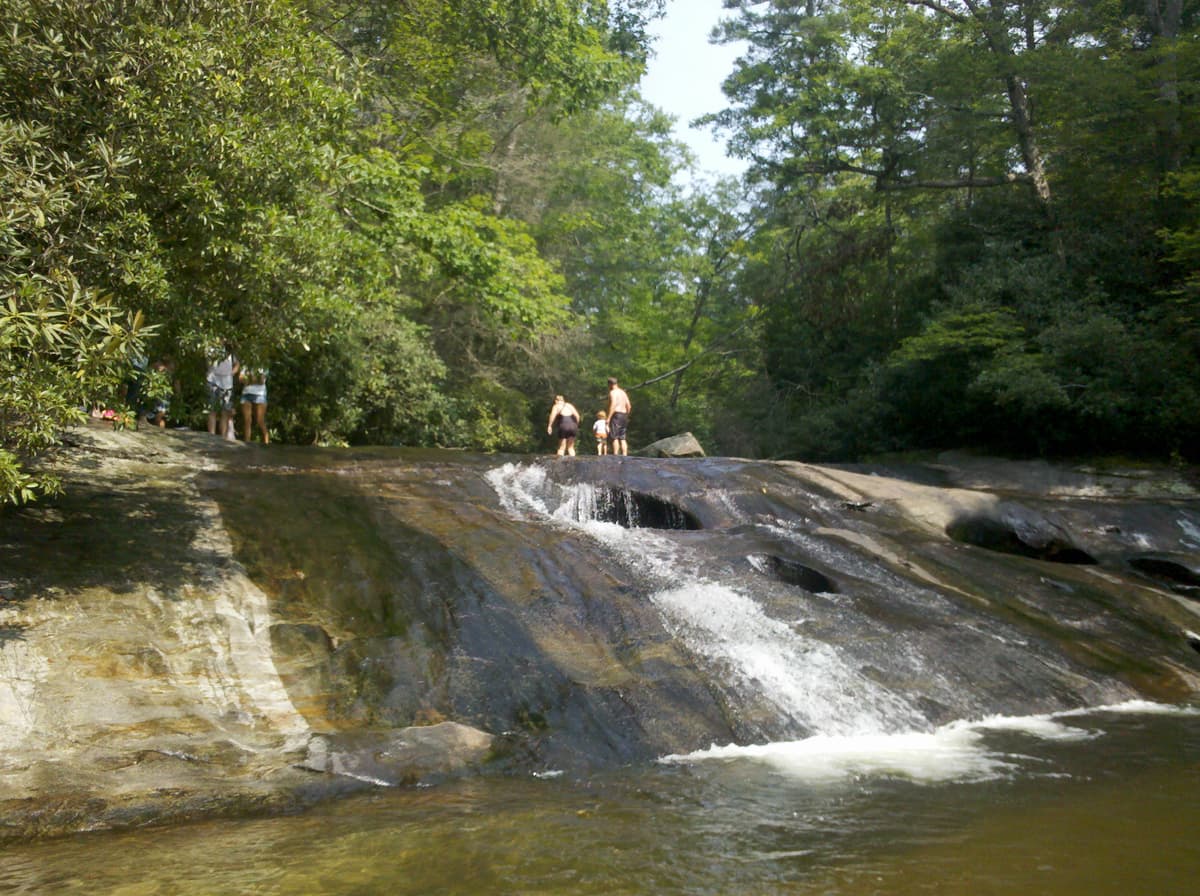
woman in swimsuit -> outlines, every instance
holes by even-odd
[[[557,452],[558,456],[568,455],[575,456],[575,441],[578,434],[579,422],[579,411],[561,395],[557,395],[551,409],[548,422],[547,433],[552,434],[557,430],[559,441]]]

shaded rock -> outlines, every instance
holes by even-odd
[[[676,530],[694,530],[702,528],[698,520],[690,513],[669,500],[652,495],[620,489],[600,488],[596,493],[596,518],[606,522],[613,522],[625,528],[642,528]]]
[[[1005,553],[1062,563],[1093,564],[1095,560],[1072,542],[1071,537],[1059,526],[1037,513],[1009,502],[995,506],[992,512],[965,515],[953,520],[946,528],[947,535],[957,541]]]
[[[814,593],[837,593],[839,590],[836,585],[829,577],[810,567],[797,561],[773,555],[752,555],[747,558],[753,567],[786,583]]]
[[[1138,555],[1129,559],[1130,566],[1153,580],[1160,582],[1173,591],[1196,600],[1200,601],[1200,564],[1195,557],[1178,555],[1173,556],[1158,554],[1160,555]]]
[[[495,739],[485,732],[454,722],[443,722],[436,725],[404,728],[397,730],[360,730],[315,736],[310,742],[306,759],[300,764],[302,768],[376,784],[392,786],[425,782],[434,777],[443,777],[480,764],[488,757]]]
[[[858,465],[859,469],[870,469],[890,477],[940,486],[987,490],[993,492],[1083,498],[1111,498],[1192,499],[1200,497],[1200,481],[1194,468],[1180,468],[1173,465],[1137,465],[1129,463],[1081,464],[1055,463],[1040,459],[1016,460],[972,454],[960,451],[946,451],[927,463],[893,463],[885,461],[876,464]]]
[[[687,432],[656,441],[638,450],[636,454],[640,456],[666,458],[683,458],[704,457],[705,453],[701,445],[691,432]]]

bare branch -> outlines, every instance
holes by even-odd
[[[1032,176],[1027,173],[1010,173],[988,177],[974,177],[916,180],[891,179],[887,170],[881,169],[872,169],[840,161],[826,163],[814,162],[804,164],[801,168],[807,174],[833,174],[841,172],[855,173],[874,178],[877,184],[876,188],[881,191],[929,189],[958,189],[983,188],[1033,182]]]
[[[964,22],[968,21],[968,16],[956,10],[950,8],[938,0],[905,0],[910,5],[924,7],[959,22]]]
[[[667,372],[632,386],[627,387],[627,391],[632,391],[674,376],[688,369],[707,356],[715,354],[723,356],[734,353],[720,347],[730,341],[747,327],[748,323],[744,322],[726,334],[687,362]]]
[[[707,353],[701,353],[701,354],[679,366],[665,373],[629,387],[630,391],[667,379],[679,373],[688,369]]]
[[[929,189],[941,189],[945,190],[994,187],[1020,183],[1023,184],[1032,183],[1032,177],[1025,173],[1011,173],[992,177],[973,177],[954,179],[942,179],[910,181],[879,182],[878,189],[882,191]]]

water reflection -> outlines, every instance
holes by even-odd
[[[0,893],[192,896],[199,894],[528,894],[661,894],[824,893],[1118,894],[1191,892],[1200,862],[1200,718],[1194,715],[1102,715],[1077,720],[1098,735],[1090,741],[1030,738],[1024,731],[992,731],[989,748],[1020,759],[1020,773],[983,782],[922,783],[903,776],[875,774],[820,781],[799,779],[769,764],[745,759],[632,768],[589,779],[481,779],[430,790],[384,791],[289,818],[220,822],[118,835],[93,835],[5,850],[0,868]]]

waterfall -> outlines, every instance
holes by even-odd
[[[935,589],[906,580],[888,567],[816,537],[796,520],[743,517],[731,495],[707,489],[702,501],[729,521],[731,538],[750,530],[819,560],[819,565],[886,595],[886,605],[901,617],[920,618],[936,633],[923,641],[924,629],[891,628],[858,615],[853,594],[822,573],[781,556],[747,554],[744,564],[730,563],[723,529],[688,532],[700,523],[669,502],[617,486],[557,480],[560,468],[510,464],[490,471],[487,477],[508,512],[532,524],[569,528],[609,549],[644,591],[666,630],[697,662],[734,715],[749,717],[768,742],[722,745],[661,759],[668,763],[755,762],[811,782],[875,776],[898,776],[920,782],[988,780],[1028,773],[1029,757],[1012,749],[1013,736],[1042,741],[1088,741],[1096,731],[1064,724],[1061,719],[1117,712],[1157,712],[1171,709],[1129,699],[1130,691],[1118,682],[1099,680],[1082,688],[1085,694],[1116,697],[1084,708],[1029,715],[995,714],[980,675],[1028,675],[1011,679],[1035,696],[1040,682],[1079,678],[1006,621],[956,605]],[[964,716],[939,726],[921,709],[927,707],[957,707]],[[957,653],[925,654],[925,649],[944,650],[949,630]],[[795,584],[781,600],[778,583],[792,579]]]
[[[559,483],[550,478],[542,466],[508,464],[487,474],[507,511],[530,521],[571,527],[609,547],[620,562],[651,585],[648,598],[657,609],[667,630],[736,694],[771,705],[787,729],[832,736],[876,735],[929,728],[925,718],[908,700],[859,672],[836,647],[800,633],[786,622],[770,617],[745,587],[696,575],[697,561],[686,540],[668,530],[637,528],[638,504],[629,493],[585,483]],[[612,518],[630,522],[630,526],[613,523]]]

